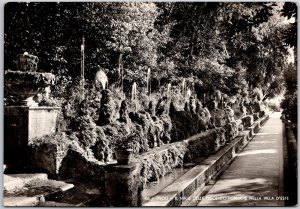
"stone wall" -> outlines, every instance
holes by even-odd
[[[21,163],[24,159],[27,145],[31,143],[33,138],[41,136],[45,134],[55,133],[56,125],[56,121],[60,108],[52,107],[37,107],[15,106],[6,106],[4,109],[4,145],[5,155],[4,160],[5,164]]]
[[[48,134],[55,133],[56,129],[56,125],[57,119],[60,109],[61,108],[53,107],[30,107],[29,109],[28,122],[28,139],[30,143],[32,143],[32,139],[36,137],[39,137],[45,134]]]

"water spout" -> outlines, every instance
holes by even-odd
[[[108,80],[107,76],[104,71],[100,70],[96,73],[95,80],[96,87],[97,85],[98,87],[100,83],[102,87],[102,89],[106,89],[108,86]]]
[[[151,70],[149,67],[148,69],[146,81],[146,85],[147,89],[146,88],[146,93],[149,93],[149,96],[151,91],[150,81],[151,83],[150,78],[151,74]]]
[[[131,96],[131,100],[133,101],[136,100],[136,96],[137,86],[135,81],[132,86]]]
[[[137,106],[136,101],[137,97],[136,99],[137,94],[136,96],[137,92],[137,86],[135,81],[132,86],[131,96],[131,100],[134,104],[135,108],[135,112],[137,110]]]
[[[171,84],[169,83],[168,82],[167,88],[167,92],[168,94],[171,88]]]
[[[184,77],[182,84],[182,95],[185,96],[186,84],[185,78]]]
[[[191,91],[188,87],[187,94],[186,92],[188,99],[191,95]]]

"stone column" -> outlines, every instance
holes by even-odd
[[[141,198],[142,186],[139,177],[140,168],[138,163],[132,163],[128,165],[120,165],[116,164],[107,166],[105,173],[105,192],[110,202],[111,206],[120,207],[141,206]]]

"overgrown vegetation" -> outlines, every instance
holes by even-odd
[[[169,145],[167,149],[164,149],[164,147],[158,148],[147,153],[139,157],[139,162],[141,162],[140,179],[144,186],[147,182],[153,181],[157,181],[162,176],[170,172],[176,167],[180,167],[183,165],[184,159],[184,155],[186,154],[188,147],[187,149],[187,144],[183,143],[175,143],[174,145],[170,146]]]

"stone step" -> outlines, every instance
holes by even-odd
[[[146,207],[157,206],[172,206],[170,207],[181,206],[184,202],[184,205],[189,205],[183,201],[190,199],[190,196],[197,190],[200,192],[210,180],[232,161],[235,156],[237,152],[241,151],[247,144],[251,137],[258,131],[260,127],[268,118],[268,115],[262,118],[255,121],[253,125],[244,131],[237,137],[231,142],[223,147],[215,154],[210,156],[199,164],[186,173],[170,185],[163,189],[153,197],[144,197],[144,199],[148,199],[141,205]]]
[[[20,175],[24,177],[22,180],[24,184],[22,187],[19,187],[12,190],[8,190],[4,191],[3,202],[4,206],[35,206],[49,199],[53,198],[62,194],[63,192],[73,188],[74,186],[73,184],[69,184],[62,181],[51,180],[46,178],[45,179],[45,175],[40,175],[44,178],[35,178],[25,183],[24,183],[24,179],[28,179],[29,174],[15,174],[19,176]]]

